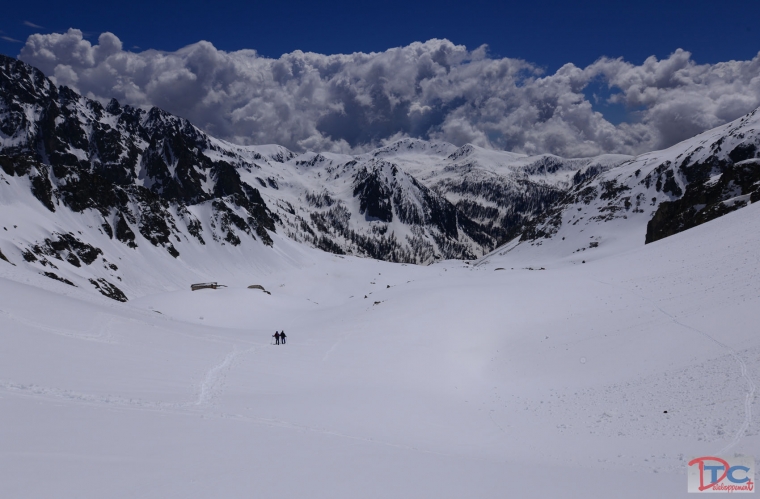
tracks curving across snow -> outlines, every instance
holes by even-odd
[[[649,302],[661,313],[667,317],[674,323],[684,328],[697,333],[701,335],[726,351],[736,362],[740,369],[741,375],[747,386],[744,403],[744,417],[743,421],[728,444],[718,451],[718,454],[722,454],[728,451],[738,444],[749,428],[752,421],[752,406],[754,401],[756,388],[755,384],[750,375],[748,367],[737,351],[728,345],[718,340],[708,333],[699,329],[682,322],[676,317],[659,306],[654,300],[621,286],[617,286],[613,284],[595,279],[595,281],[608,286],[619,287],[640,298]]]
[[[658,307],[660,311],[671,319],[675,323],[685,328],[698,333],[710,340],[728,352],[731,357],[736,361],[740,368],[741,375],[744,379],[747,385],[747,391],[745,395],[744,407],[745,415],[742,423],[732,439],[727,445],[718,451],[718,454],[725,453],[736,445],[746,433],[752,421],[752,407],[754,399],[756,387],[750,375],[746,364],[739,354],[734,349],[705,332],[681,322],[675,317]]]
[[[113,323],[113,318],[108,316],[104,325],[102,321],[105,314],[97,314],[93,317],[91,326],[86,330],[79,330],[75,331],[43,324],[20,316],[4,310],[0,310],[0,316],[5,316],[10,320],[28,327],[68,338],[105,343],[114,343],[113,335],[111,333],[111,327]]]
[[[40,399],[53,400],[61,400],[91,406],[121,407],[145,410],[163,410],[180,408],[180,404],[146,400],[140,398],[117,396],[119,395],[86,393],[70,390],[47,386],[42,386],[31,383],[21,383],[5,380],[0,380],[0,390],[18,395]]]
[[[756,387],[750,375],[746,364],[739,354],[732,348],[726,344],[718,340],[709,334],[701,330],[680,321],[674,316],[655,304],[656,308],[663,314],[671,319],[675,324],[692,331],[700,334],[725,350],[736,361],[739,366],[741,374],[747,385],[747,391],[745,395],[744,408],[744,420],[730,442],[724,447],[718,451],[718,454],[723,454],[735,446],[745,434],[751,423],[752,419],[752,406],[754,399]]]
[[[142,400],[138,398],[130,398],[107,394],[92,394],[57,388],[17,382],[6,380],[0,380],[0,390],[37,398],[65,400],[90,405],[104,405],[156,410],[190,410],[201,407],[208,406],[213,399],[220,394],[226,377],[226,373],[233,366],[236,359],[241,355],[255,351],[255,346],[241,351],[236,348],[225,356],[223,360],[206,371],[197,389],[197,396],[194,402],[180,403]]]
[[[198,396],[193,406],[204,406],[209,404],[214,397],[218,395],[226,377],[226,373],[232,366],[237,357],[243,354],[255,351],[255,346],[245,350],[239,350],[236,348],[231,352],[227,354],[221,362],[207,370],[203,378],[198,387]]]

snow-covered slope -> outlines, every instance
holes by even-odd
[[[480,227],[458,212],[454,205],[400,168],[398,164],[374,157],[355,157],[324,153],[304,153],[280,165],[264,167],[241,175],[243,180],[260,185],[262,196],[275,212],[286,234],[294,239],[337,254],[357,254],[396,262],[425,263],[447,258],[474,258],[496,245],[493,239]]]
[[[435,154],[424,149],[420,146],[412,147],[413,141],[403,141],[382,151],[403,169],[416,177],[449,200],[466,216],[482,226],[497,244],[504,243],[521,233],[526,224],[552,207],[571,189],[587,179],[627,161],[632,157],[621,155],[605,155],[592,158],[568,159],[550,155],[528,156],[500,151],[488,150],[469,144],[456,149],[445,150],[439,146],[433,150],[450,154]],[[418,154],[415,149],[423,149],[426,154]]]
[[[686,497],[686,463],[691,456],[756,452],[760,445],[756,405],[760,365],[760,340],[755,332],[760,315],[760,281],[757,248],[760,243],[760,205],[756,204],[666,239],[578,264],[566,259],[544,260],[545,270],[523,268],[520,253],[493,256],[476,266],[453,260],[419,267],[324,253],[283,238],[249,258],[250,246],[218,246],[213,258],[199,258],[182,267],[188,249],[155,279],[192,280],[204,272],[231,287],[217,290],[158,292],[149,277],[161,268],[147,259],[140,297],[123,304],[66,285],[0,261],[0,442],[0,497],[296,497],[331,498],[380,497],[663,498]],[[270,346],[273,331],[285,329],[288,345]],[[265,266],[262,259],[288,248]],[[165,250],[155,247],[155,258],[165,258]],[[258,283],[272,294],[246,287]]]
[[[643,154],[578,184],[554,206],[535,219],[522,234],[520,244],[508,246],[505,250],[537,254],[548,252],[565,256],[618,243],[617,250],[625,250],[689,229],[760,200],[760,114],[757,110],[735,121],[706,132],[664,150]],[[550,248],[537,252],[534,247],[542,245]]]

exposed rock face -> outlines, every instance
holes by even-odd
[[[656,190],[667,194],[672,198],[661,202],[647,226],[646,243],[652,242],[712,220],[760,199],[760,161],[756,158],[760,157],[760,117],[757,110],[729,124],[701,135],[705,139],[686,141],[684,145],[688,144],[672,163],[668,160],[654,170],[643,180],[648,186],[654,184]]]
[[[193,229],[190,233],[201,242],[203,227],[185,207],[209,202],[222,230],[211,236],[238,245],[239,237],[231,230],[233,226],[250,237],[260,237],[265,244],[272,244],[267,231],[275,231],[275,222],[256,188],[241,181],[236,167],[224,160],[212,160],[202,152],[215,148],[208,136],[186,121],[154,108],[147,112],[111,101],[107,106],[83,97],[66,87],[57,88],[39,71],[17,60],[0,55],[0,130],[5,135],[0,148],[0,166],[7,175],[29,176],[33,193],[51,212],[61,205],[75,212],[97,210],[103,218],[102,230],[136,249],[135,231],[154,245],[163,247],[174,257],[180,255],[172,243],[172,236],[179,235],[179,219]]]
[[[306,191],[305,196],[306,204],[299,207],[299,211],[308,213],[308,218],[286,211],[278,215],[289,223],[289,235],[299,240],[305,240],[324,250],[339,254],[357,254],[396,262],[415,263],[427,263],[444,258],[467,258],[482,251],[477,241],[484,238],[493,243],[478,225],[472,222],[449,201],[402,170],[396,164],[380,159],[342,161],[332,160],[324,159],[323,170],[316,172],[325,179],[322,192]],[[350,181],[350,197],[339,198],[332,188],[340,189],[340,178]]]
[[[45,239],[44,243],[40,245],[36,245],[31,248],[34,254],[42,258],[46,256],[52,257],[62,261],[66,261],[76,267],[81,267],[82,263],[86,265],[90,265],[103,253],[100,249],[79,240],[72,233],[67,234],[53,234],[53,239]]]
[[[128,301],[127,298],[121,290],[106,280],[102,278],[98,279],[89,279],[89,281],[99,292],[105,296],[120,302],[124,302]]]
[[[458,148],[448,143],[404,139],[368,153],[351,157],[324,153],[307,153],[287,163],[300,169],[301,178],[311,176],[312,185],[319,184],[320,190],[305,190],[305,204],[301,198],[286,204],[279,199],[274,203],[290,237],[339,254],[349,253],[402,262],[427,263],[444,258],[470,259],[478,257],[515,237],[538,216],[554,206],[574,186],[629,159],[627,155],[580,159],[564,159],[549,155],[533,157],[481,148],[469,144]],[[280,195],[262,188],[262,194]]]
[[[573,189],[563,194],[558,202],[528,224],[521,236],[522,241],[537,243],[542,239],[555,237],[560,228],[579,224],[583,227],[593,224],[632,219],[646,226],[645,242],[650,243],[714,219],[760,199],[760,113],[756,110],[744,117],[661,151],[644,154],[623,163],[617,167],[582,180]]]
[[[663,191],[672,193],[676,199],[661,203],[648,225],[646,243],[652,242],[714,219],[760,199],[760,118],[756,110],[725,127],[721,133],[685,152],[682,162],[675,167],[667,170],[664,183],[660,174],[657,179],[657,189],[661,183]],[[674,182],[676,172],[680,175],[685,188],[683,192]]]
[[[114,99],[106,106],[81,96],[67,87],[56,87],[39,71],[15,59],[0,56],[0,167],[6,175],[28,178],[32,194],[50,211],[69,210],[78,213],[93,211],[100,215],[100,231],[136,250],[144,240],[177,258],[180,254],[173,243],[188,235],[205,245],[204,233],[210,229],[207,239],[235,245],[240,243],[240,237],[258,238],[265,244],[273,244],[268,231],[275,231],[275,220],[256,188],[242,181],[238,172],[240,158],[232,157],[239,164],[233,165],[221,155],[213,161],[205,152],[218,149],[208,136],[186,121],[154,108],[148,111],[120,105]],[[64,233],[31,245],[24,253],[25,260],[52,264],[48,257],[63,258],[73,266],[88,265],[101,251]],[[93,286],[105,295],[118,300],[127,299],[113,284],[100,278],[91,280]],[[202,223],[189,207],[209,205],[209,219]],[[145,238],[138,241],[136,233]]]
[[[760,160],[752,159],[730,164],[724,164],[717,168],[722,172],[705,180],[695,181],[688,185],[683,196],[679,199],[661,203],[647,227],[646,242],[649,243],[688,229],[734,211],[760,199]]]

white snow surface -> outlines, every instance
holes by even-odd
[[[685,498],[688,458],[719,453],[760,454],[756,398],[760,369],[760,206],[754,205],[644,247],[639,233],[608,222],[610,241],[591,252],[570,253],[559,243],[538,247],[503,248],[475,262],[447,261],[424,267],[325,254],[275,234],[273,249],[249,240],[237,247],[180,244],[181,258],[169,260],[160,249],[143,244],[139,253],[94,232],[87,234],[111,255],[117,255],[129,301],[125,304],[46,278],[22,263],[10,243],[50,233],[52,220],[24,207],[35,202],[20,186],[12,190],[30,199],[2,200],[6,220],[21,220],[17,229],[5,223],[3,251],[15,266],[0,259],[0,497],[161,498],[223,497],[302,498],[451,498],[474,497],[558,498]],[[214,280],[229,287],[191,292],[189,283]],[[568,233],[567,247],[590,241],[586,232]],[[288,345],[272,346],[272,333],[285,329]],[[262,284],[270,294],[246,286]],[[72,270],[60,274],[78,282]]]

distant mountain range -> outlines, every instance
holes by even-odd
[[[662,151],[637,156],[607,155],[593,158],[567,159],[550,155],[528,156],[464,145],[406,139],[358,156],[309,151],[300,155],[278,145],[238,146],[209,136],[187,121],[156,108],[142,110],[112,101],[105,105],[53,84],[40,71],[16,59],[0,56],[0,218],[6,229],[0,235],[0,258],[72,285],[87,284],[112,299],[127,300],[115,262],[98,243],[105,236],[137,254],[150,246],[161,250],[170,259],[182,258],[183,248],[215,245],[236,247],[246,240],[273,247],[276,233],[335,254],[350,254],[397,262],[427,264],[443,259],[476,259],[510,242],[509,248],[564,240],[571,232],[612,222],[618,231],[630,227],[642,243],[655,241],[722,215],[760,199],[760,117],[754,113]],[[23,237],[8,235],[19,206],[30,203],[18,192],[25,189],[34,198],[46,221]],[[93,270],[95,260],[107,262]]]

